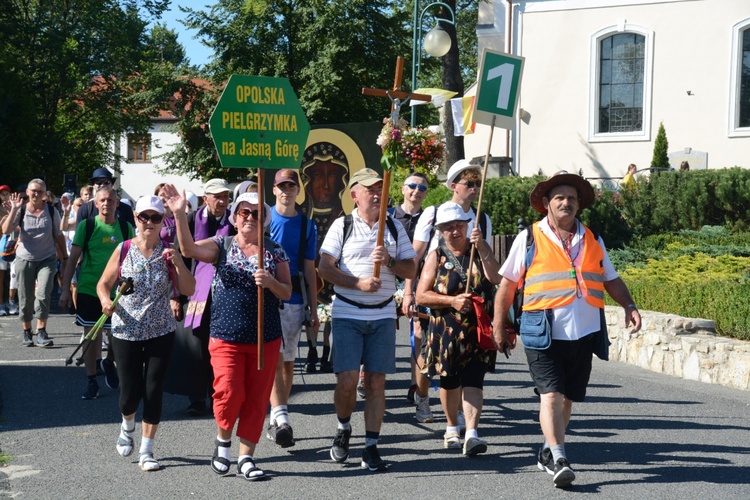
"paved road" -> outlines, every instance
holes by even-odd
[[[80,400],[85,384],[83,367],[64,367],[63,360],[72,352],[80,336],[69,315],[54,315],[48,328],[55,342],[54,349],[22,348],[18,318],[0,318],[0,448],[13,458],[8,466],[0,469],[0,497],[27,498],[239,498],[247,494],[255,498],[497,498],[530,499],[598,495],[607,498],[637,499],[750,498],[750,393],[676,379],[618,363],[595,362],[588,402],[575,407],[566,450],[579,477],[570,491],[555,490],[548,475],[536,469],[535,454],[540,441],[536,405],[521,348],[487,378],[485,408],[479,433],[490,443],[488,454],[470,459],[441,447],[445,422],[435,396],[432,400],[437,422],[423,426],[414,420],[412,408],[406,404],[408,346],[406,333],[399,333],[398,374],[388,379],[387,410],[380,447],[383,457],[394,462],[389,472],[380,475],[362,471],[358,466],[363,440],[362,402],[353,418],[354,434],[349,463],[341,467],[327,456],[335,426],[332,402],[333,374],[297,375],[290,408],[298,445],[285,451],[263,438],[255,456],[272,479],[254,484],[234,476],[218,477],[208,467],[216,429],[211,418],[194,419],[184,416],[185,399],[167,394],[155,451],[164,469],[154,473],[141,473],[134,457],[120,458],[114,447],[119,425],[117,392],[104,388],[98,401]]]

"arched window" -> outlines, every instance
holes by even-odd
[[[729,126],[729,136],[750,136],[750,18],[736,24],[733,28],[732,60],[731,91]]]
[[[650,132],[650,95],[652,40],[652,32],[639,27],[623,23],[617,26],[608,27],[593,35],[591,49],[591,79],[589,139],[593,141],[602,140],[649,140]]]

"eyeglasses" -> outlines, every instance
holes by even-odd
[[[246,219],[251,216],[254,220],[258,220],[259,211],[256,209],[257,210],[252,210],[245,208],[241,209],[240,209],[235,212],[236,216],[243,217],[241,218]]]
[[[46,192],[42,190],[28,189],[31,193],[36,195],[40,195],[45,193]]]
[[[412,190],[417,189],[421,192],[426,192],[428,188],[426,185],[413,183],[409,183],[404,185]]]
[[[93,184],[95,185],[99,185],[108,186],[112,184],[111,180],[105,179],[96,179],[98,180],[94,180]]]
[[[456,183],[459,184],[464,185],[469,189],[471,189],[475,187],[480,188],[481,186],[481,181],[468,181],[464,183],[462,182]]]
[[[155,213],[150,216],[146,214],[140,214],[136,217],[138,221],[144,224],[150,221],[154,224],[158,224],[162,222],[163,218],[162,214]]]

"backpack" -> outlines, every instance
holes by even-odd
[[[352,225],[353,219],[351,214],[344,215],[343,235],[341,248],[341,252],[343,255],[343,249],[346,242],[351,235],[352,231]],[[388,214],[386,217],[386,223],[387,227],[393,238],[395,243],[398,244],[398,231],[395,225],[394,219]]]
[[[26,210],[26,202],[20,207],[20,218],[19,225],[22,230],[24,226],[24,221]],[[54,217],[55,209],[54,205],[50,204],[51,203],[46,203],[48,211],[52,223],[53,231],[54,235]]]
[[[83,245],[83,252],[88,254],[88,245],[93,234],[95,227],[95,215],[90,215],[86,218],[85,235]],[[122,236],[124,240],[128,240],[129,232],[129,223],[123,218],[116,218],[119,223]],[[163,240],[162,242],[166,249],[168,246]]]
[[[13,262],[16,256],[17,241],[14,237],[13,233],[9,234],[4,234],[0,240],[0,259],[6,262]]]

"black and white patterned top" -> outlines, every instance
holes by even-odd
[[[123,295],[118,302],[112,321],[112,334],[119,339],[131,341],[141,341],[156,338],[175,331],[176,323],[171,310],[169,301],[172,294],[173,287],[165,261],[162,255],[164,249],[160,240],[148,260],[135,244],[131,244],[129,250],[122,263],[120,275],[124,278],[133,277],[133,294]],[[120,252],[121,247],[115,252]]]

